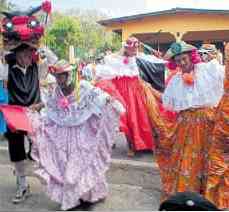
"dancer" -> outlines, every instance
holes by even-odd
[[[191,191],[203,194],[206,188],[208,156],[208,152],[210,144],[211,133],[214,126],[214,118],[215,112],[214,108],[218,105],[224,92],[223,86],[224,74],[222,67],[216,59],[208,63],[201,63],[195,47],[183,42],[174,43],[168,51],[165,56],[174,66],[179,68],[178,73],[173,76],[162,95],[163,106],[167,109],[177,112],[177,120],[174,126],[166,129],[168,130],[160,140],[156,156],[160,169],[163,188],[162,200],[166,200],[169,196],[178,192]]]
[[[120,130],[125,133],[128,143],[129,150],[128,151],[128,156],[134,156],[136,151],[147,150],[153,151],[155,148],[155,141],[147,111],[146,106],[146,100],[145,95],[142,84],[143,82],[140,77],[139,68],[137,64],[138,52],[139,43],[137,39],[131,36],[125,43],[123,51],[118,53],[109,55],[104,58],[104,64],[96,66],[96,74],[97,82],[96,86],[100,87],[122,102],[127,112],[121,117]],[[158,62],[160,60],[155,57],[151,56],[145,56],[144,59]]]
[[[61,60],[51,68],[52,73],[55,77],[58,85],[54,91],[47,99],[46,110],[43,111],[42,115],[32,114],[30,115],[33,125],[35,134],[32,136],[33,144],[32,158],[39,164],[35,174],[45,183],[47,195],[52,200],[60,204],[62,210],[67,210],[75,207],[79,205],[83,202],[89,202],[94,203],[107,197],[108,190],[105,173],[108,169],[111,158],[112,145],[114,140],[115,135],[118,130],[119,120],[119,115],[123,110],[123,106],[100,89],[93,86],[88,82],[84,80],[80,80],[80,99],[75,98],[75,91],[70,79],[72,68],[66,61]]]

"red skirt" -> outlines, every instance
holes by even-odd
[[[103,80],[97,83],[96,86],[99,87],[117,99],[122,103],[126,110],[126,112],[121,116],[120,125],[120,130],[125,133],[132,143],[131,144],[135,151],[146,150],[154,150],[155,146],[152,130],[152,126],[151,126],[147,111],[146,104],[146,100],[144,94],[143,88],[138,78],[136,77],[120,77],[122,78],[117,78],[110,80]]]

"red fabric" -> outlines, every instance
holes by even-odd
[[[24,25],[15,25],[14,27],[14,31],[18,33],[20,37],[21,40],[25,41],[30,39],[32,35],[33,30],[30,28],[28,28],[26,24],[22,24]]]
[[[36,34],[40,36],[43,36],[44,34],[44,27],[42,26],[36,26],[38,27],[34,28],[33,32]]]
[[[15,25],[23,25],[28,23],[29,17],[27,16],[16,16],[12,18],[12,23]]]
[[[127,112],[121,116],[120,124],[120,128],[127,136],[131,141],[133,147],[135,151],[144,150],[154,150],[155,146],[154,140],[153,138],[152,129],[149,118],[147,114],[146,102],[143,91],[142,87],[138,78],[122,77],[117,79],[101,81],[95,85],[99,87],[111,95],[117,98],[121,102],[122,102]]]
[[[50,1],[44,1],[42,4],[42,10],[47,13],[50,14],[52,9],[52,6]]]
[[[32,132],[32,127],[26,114],[26,108],[24,107],[13,105],[0,105],[0,110],[3,114],[9,128],[14,131],[19,130],[21,131]]]

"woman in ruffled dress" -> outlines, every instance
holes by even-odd
[[[177,112],[177,122],[169,127],[163,126],[163,120],[161,126],[161,136],[158,147],[156,150],[156,158],[159,165],[163,188],[162,201],[170,196],[178,192],[191,191],[203,194],[206,188],[207,176],[208,154],[210,143],[210,139],[214,124],[215,107],[219,104],[224,92],[223,86],[224,76],[224,71],[223,67],[215,59],[208,63],[201,63],[195,47],[182,41],[172,44],[171,48],[166,52],[165,58],[171,62],[174,68],[179,68],[179,70],[170,80],[161,98],[165,109]],[[153,116],[151,116],[151,121],[156,123],[157,121],[153,120]],[[147,104],[150,111],[150,104]]]
[[[109,55],[104,58],[104,64],[96,66],[96,79],[97,81],[96,86],[104,90],[114,97],[121,101],[124,106],[126,110],[126,113],[122,115],[120,123],[120,130],[125,134],[128,144],[129,149],[128,152],[128,156],[134,156],[135,152],[144,150],[148,150],[153,151],[155,148],[155,140],[153,135],[152,126],[148,114],[146,106],[146,99],[143,85],[146,84],[140,77],[139,69],[136,62],[136,56],[138,56],[138,52],[139,42],[136,38],[130,37],[126,41],[122,51],[118,53],[113,54]],[[152,56],[149,60],[159,60]]]
[[[224,88],[225,91],[216,113],[216,120],[213,132],[211,148],[210,147],[209,156],[208,177],[205,196],[211,201],[217,205],[219,209],[229,210],[229,43],[225,46],[226,70]]]
[[[94,87],[89,83],[85,81],[80,81],[80,99],[76,99],[73,84],[69,82],[70,72],[72,68],[66,61],[59,61],[51,70],[56,79],[58,85],[53,93],[47,99],[46,109],[41,115],[33,113],[30,116],[34,128],[32,156],[38,164],[38,168],[36,174],[46,186],[46,191],[51,200],[61,204],[61,209],[66,210],[73,208],[84,202],[96,202],[103,199],[107,196],[108,189],[105,175],[110,163],[113,140],[119,124],[119,115],[123,110],[122,105],[100,89]]]

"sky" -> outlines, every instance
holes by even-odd
[[[88,9],[96,9],[112,17],[118,17],[137,14],[163,10],[177,7],[190,8],[194,8],[217,9],[224,9],[229,10],[229,0],[51,0],[55,10],[66,10],[75,8]],[[20,7],[24,7],[25,5],[32,6],[36,6],[40,4],[43,0],[9,0],[13,3]]]

